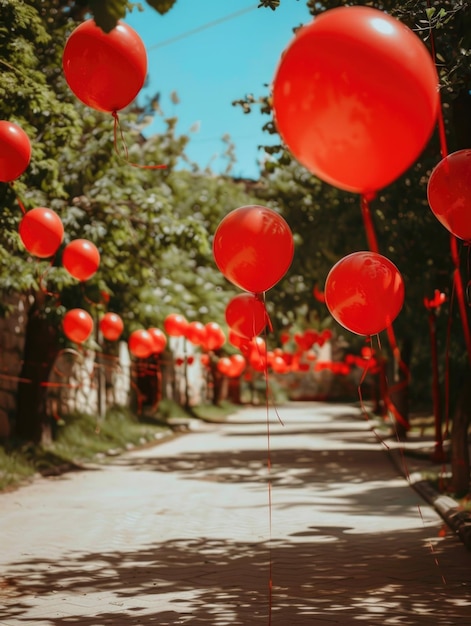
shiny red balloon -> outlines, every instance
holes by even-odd
[[[205,342],[206,336],[206,330],[204,324],[198,321],[191,321],[188,325],[185,331],[185,336],[189,341],[195,345],[201,345]]]
[[[225,309],[225,319],[230,329],[241,336],[250,339],[260,334],[268,323],[268,316],[264,302],[256,294],[248,293],[244,293],[236,296],[230,300]]]
[[[216,367],[219,372],[224,375],[228,376],[231,366],[231,361],[229,357],[221,357],[217,362]]]
[[[41,207],[37,207],[24,214],[19,226],[19,232],[20,238],[27,251],[34,256],[41,258],[47,258],[53,256],[57,251],[62,241],[64,233],[64,228],[61,220],[57,214],[49,208]]]
[[[104,338],[110,341],[114,341],[118,340],[122,333],[124,328],[124,324],[120,316],[111,312],[107,312],[109,313],[104,314],[100,321],[99,326],[101,332]]]
[[[285,360],[284,360],[282,356],[274,356],[274,357],[271,362],[271,366],[274,372],[277,373],[281,374],[285,373],[289,371],[289,367]]]
[[[151,328],[147,330],[152,336],[154,348],[153,351],[154,354],[159,354],[163,352],[167,344],[167,339],[163,331],[158,328]]]
[[[325,288],[325,295],[326,305],[333,318],[342,326],[353,333],[361,335],[372,335],[380,332],[392,324],[402,308],[404,300],[404,285],[402,277],[396,266],[387,258],[377,253],[368,251],[361,251],[352,253],[344,257],[332,267],[326,279]]]
[[[247,365],[246,360],[241,354],[234,354],[229,357],[230,365],[227,370],[226,375],[230,378],[235,378],[240,377]]]
[[[112,32],[106,33],[98,27],[92,18],[77,26],[68,38],[63,53],[62,65],[66,80],[73,93],[86,105],[99,111],[114,112],[123,109],[133,101],[143,86],[146,78],[147,70],[147,56],[145,47],[140,37],[132,28],[120,20]]]
[[[291,264],[294,252],[294,244],[291,231],[285,220],[275,211],[269,208],[257,205],[249,205],[235,209],[223,218],[215,233],[213,243],[213,253],[216,264],[223,275],[231,282],[242,289],[255,293],[261,293],[271,288],[285,275]]]
[[[206,337],[204,343],[204,349],[211,351],[220,349],[224,344],[226,340],[225,334],[219,325],[215,322],[210,322],[205,325]]]
[[[228,339],[229,343],[234,346],[242,350],[249,345],[250,340],[242,336],[230,329],[229,328]],[[247,350],[246,351],[248,354]]]
[[[275,124],[288,149],[296,159],[312,173],[329,184],[348,191],[365,194],[378,190],[391,183],[408,169],[419,156],[433,132],[439,107],[438,78],[435,65],[428,50],[420,38],[404,24],[380,10],[362,6],[348,6],[328,10],[300,29],[281,57],[273,82],[273,107]]]
[[[19,177],[26,169],[30,163],[31,155],[31,144],[28,136],[22,128],[16,124],[5,120],[0,120],[0,182],[11,182]]]
[[[184,336],[188,326],[188,322],[184,316],[180,314],[176,313],[170,313],[165,319],[163,323],[165,332],[168,334],[166,335],[177,337]]]
[[[154,341],[152,335],[147,330],[139,329],[132,332],[129,337],[128,342],[129,351],[130,351],[132,355],[138,358],[148,358],[154,351]]]
[[[471,240],[471,149],[465,149],[453,153],[442,159],[434,169],[428,181],[427,194],[430,207],[438,221],[451,233],[460,239],[467,241]]]
[[[85,281],[92,277],[98,269],[100,264],[100,254],[96,246],[91,242],[85,239],[75,239],[65,246],[62,256],[62,264],[69,274],[80,281]]]
[[[64,333],[70,341],[80,344],[86,341],[92,333],[93,329],[93,320],[90,314],[86,311],[82,309],[76,308],[67,312],[64,316],[62,324]]]

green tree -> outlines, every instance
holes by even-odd
[[[463,338],[462,322],[458,314],[453,284],[454,265],[450,253],[450,236],[431,213],[427,200],[427,182],[433,167],[440,161],[442,144],[437,130],[418,161],[393,184],[382,190],[371,204],[372,216],[381,252],[395,262],[403,275],[406,287],[406,299],[403,311],[394,325],[401,346],[403,359],[410,352],[411,397],[416,407],[430,406],[431,388],[431,364],[426,312],[423,304],[424,298],[432,296],[435,288],[445,291],[449,297],[449,315],[441,314],[438,320],[439,351],[442,356],[440,368],[442,382],[448,380],[446,374],[449,369],[451,382],[450,399],[455,397],[454,389],[459,385],[459,371],[466,367],[468,356]],[[298,240],[296,259],[291,272],[281,286],[280,299],[307,310],[312,308],[311,285],[315,282],[322,286],[330,268],[337,259],[356,249],[366,248],[367,244],[358,197],[333,189],[312,176],[296,163],[280,143],[265,149],[270,157],[263,176],[266,183],[265,197],[276,202],[287,218]],[[311,0],[307,3],[314,16],[338,6],[364,4],[389,12],[410,26],[435,53],[440,80],[440,91],[448,153],[471,146],[471,75],[469,71],[469,57],[471,53],[471,7],[466,1],[431,3],[429,8],[419,1],[354,3],[341,0],[320,3]],[[249,113],[253,106],[259,106],[269,117],[265,129],[271,133],[277,133],[272,118],[270,94],[257,98],[249,96],[234,103]],[[404,393],[397,400],[406,414],[408,410],[408,387],[402,387]],[[464,270],[466,248],[459,245],[464,285],[470,280]],[[445,357],[453,354],[452,367]],[[466,440],[466,432],[461,430],[460,438]]]
[[[0,287],[3,292],[11,291],[28,293],[33,303],[29,310],[24,365],[21,377],[32,382],[20,384],[15,432],[22,438],[40,440],[47,417],[45,413],[46,382],[57,352],[67,344],[60,330],[62,317],[66,309],[78,306],[90,310],[96,317],[106,307],[122,315],[126,325],[125,336],[138,326],[159,326],[168,312],[181,309],[191,319],[221,319],[227,285],[212,261],[210,235],[222,214],[249,200],[244,188],[227,179],[208,176],[193,167],[192,171],[177,171],[176,164],[183,159],[188,137],[175,135],[176,118],[165,119],[166,129],[162,134],[146,139],[142,133],[146,119],[137,102],[120,115],[120,124],[115,130],[112,116],[99,113],[82,105],[68,89],[61,71],[61,54],[67,35],[76,25],[62,3],[38,1],[5,3],[5,27],[0,29],[0,52],[2,59],[0,86],[5,118],[15,121],[29,134],[33,148],[32,161],[26,173],[12,185],[1,185]],[[60,214],[65,230],[63,245],[51,263],[31,259],[20,242],[18,228],[22,214],[19,202],[28,210],[36,206],[48,206]],[[96,275],[85,283],[78,283],[61,266],[61,250],[71,239],[87,238],[97,245],[101,254],[101,265]],[[165,164],[166,169],[149,169],[155,164]]]

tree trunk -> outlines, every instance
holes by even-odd
[[[468,380],[463,386],[454,414],[452,423],[451,444],[451,459],[452,481],[450,486],[450,490],[460,497],[467,495],[470,489],[470,463],[468,433],[471,422],[471,387],[468,376]]]
[[[39,443],[50,437],[51,427],[46,404],[48,389],[47,384],[49,376],[59,350],[57,330],[43,314],[43,304],[45,295],[39,292],[29,311],[26,329],[23,366],[20,375],[21,380],[18,385],[16,418],[14,430],[16,436],[23,440]]]
[[[153,411],[157,409],[161,398],[161,384],[160,357],[157,355],[153,355],[146,360],[142,360],[138,363],[137,374],[137,388],[142,397],[142,408],[152,407]]]
[[[232,403],[237,405],[241,404],[241,378],[239,377],[229,379],[228,388],[228,400]]]

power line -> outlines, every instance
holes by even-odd
[[[202,25],[196,28],[161,42],[148,47],[148,51],[166,46],[215,26],[227,21],[229,21],[253,10],[258,8],[258,5],[254,5],[246,8],[226,16]]]

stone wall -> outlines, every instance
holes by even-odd
[[[73,411],[103,416],[111,406],[131,406],[135,392],[133,380],[136,364],[135,359],[130,355],[126,342],[120,342],[114,346],[113,354],[100,353],[79,346],[67,348],[60,352],[52,369],[48,384],[47,412],[53,417],[60,419]],[[11,424],[16,412],[18,383],[23,361],[27,316],[30,303],[26,296],[8,296],[3,302],[12,309],[8,315],[0,318],[0,439],[8,437]],[[180,338],[169,337],[170,365],[164,365],[161,372],[162,386],[162,398],[170,398],[183,403],[187,392],[191,405],[199,404],[205,397],[205,382],[200,361],[191,344]],[[183,360],[184,366],[173,366],[177,360]]]
[[[16,411],[16,401],[18,382],[22,367],[25,337],[25,330],[28,309],[30,304],[26,296],[7,296],[3,295],[3,304],[11,308],[11,312],[5,317],[0,319],[0,438],[6,438],[10,433],[10,423]]]

